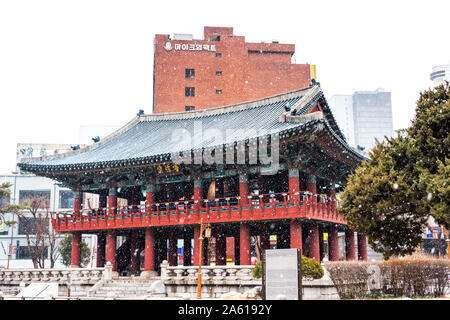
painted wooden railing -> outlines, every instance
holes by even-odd
[[[84,209],[77,213],[73,211],[52,213],[52,225],[57,232],[141,227],[193,224],[199,224],[201,218],[204,223],[232,222],[245,221],[302,218],[307,218],[342,224],[346,224],[338,210],[338,204],[337,199],[304,191],[295,193],[278,193],[250,196],[245,199],[234,197],[219,198],[211,201],[205,200],[194,200],[158,203],[143,205],[135,205],[113,208]]]

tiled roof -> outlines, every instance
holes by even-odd
[[[306,113],[313,102],[317,101],[324,94],[315,86],[296,91],[246,103],[199,111],[156,115],[145,115],[137,117],[121,129],[99,142],[82,149],[61,155],[42,158],[36,161],[18,164],[24,170],[40,167],[64,167],[83,164],[89,165],[106,162],[110,163],[120,162],[132,159],[146,159],[183,151],[212,147],[223,144],[228,144],[258,137],[262,135],[280,133],[293,128],[301,127],[324,121],[323,119],[304,122],[292,122],[280,121],[280,117],[285,111],[285,107],[287,103],[293,108],[297,108],[297,116]],[[193,133],[203,132],[206,137],[198,140],[202,143],[195,146],[193,140],[191,146],[173,140],[171,135],[181,129],[185,130],[197,141]],[[333,118],[324,111],[328,121],[327,125],[338,131],[333,133],[345,146],[346,144]],[[208,135],[208,130],[217,130],[223,135],[223,141],[215,141]],[[234,136],[229,135],[230,131],[234,131]],[[348,150],[352,150],[348,145]],[[198,131],[201,126],[202,130]]]

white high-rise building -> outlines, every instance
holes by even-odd
[[[393,126],[391,98],[391,94],[382,89],[378,89],[374,91],[358,91],[351,95],[333,95],[329,101],[329,104],[335,118],[348,143],[352,146],[357,147],[361,147],[368,151],[374,147],[377,140],[382,141],[385,136],[392,137],[394,133]]]
[[[333,95],[329,100],[329,104],[332,112],[337,122],[339,127],[346,138],[346,140],[351,147],[356,147],[354,133],[353,107],[353,102],[352,95]]]
[[[432,68],[432,71],[430,75],[430,80],[433,81],[433,88],[442,84],[446,81],[450,82],[450,64],[445,64],[447,65],[439,65]]]

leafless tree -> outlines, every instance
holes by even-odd
[[[16,213],[19,219],[19,223],[23,225],[24,231],[26,237],[29,254],[35,268],[45,268],[46,253],[47,253],[50,261],[50,268],[53,268],[55,263],[59,257],[59,252],[56,243],[56,239],[57,239],[55,231],[49,227],[50,220],[49,201],[46,197],[40,196],[33,196],[26,201],[26,209],[18,211]]]

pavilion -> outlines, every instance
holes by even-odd
[[[18,164],[22,170],[53,179],[75,191],[74,209],[69,212],[60,212],[52,214],[52,225],[57,232],[73,233],[72,267],[80,267],[81,234],[92,233],[98,235],[97,252],[97,267],[103,267],[106,261],[112,262],[113,270],[126,268],[135,274],[142,269],[149,274],[156,272],[162,260],[168,260],[170,265],[177,265],[177,239],[184,239],[184,265],[199,264],[200,223],[210,224],[215,243],[215,264],[226,265],[226,237],[234,238],[235,264],[250,265],[250,236],[260,236],[262,249],[269,248],[269,235],[277,234],[277,248],[301,248],[302,254],[320,261],[325,255],[323,232],[328,234],[328,260],[339,260],[338,231],[346,234],[345,254],[348,260],[358,259],[367,260],[366,238],[358,233],[356,249],[354,235],[340,213],[336,193],[344,187],[348,176],[361,162],[368,159],[348,145],[335,120],[319,85],[313,82],[309,87],[257,100],[204,110],[146,115],[141,112],[127,124],[109,136],[91,145],[67,153],[27,160]],[[82,208],[83,192],[99,194],[99,208]],[[124,236],[127,240],[118,249],[116,236]],[[140,266],[139,253],[143,249],[145,254],[144,267]],[[208,255],[203,251],[202,264],[208,264]],[[124,206],[118,206],[118,198],[126,200]],[[203,241],[202,251],[206,248],[207,241]]]

